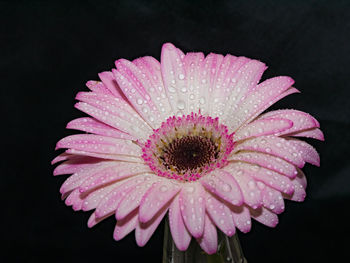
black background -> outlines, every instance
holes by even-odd
[[[84,115],[73,108],[75,93],[85,89],[86,80],[97,79],[97,73],[113,68],[116,58],[132,59],[149,54],[159,59],[161,46],[164,42],[172,42],[186,52],[199,51],[248,56],[265,62],[269,67],[263,78],[281,75],[292,75],[301,94],[289,96],[271,108],[293,108],[308,112],[318,119],[325,134],[326,142],[310,141],[321,154],[321,168],[306,165],[304,171],[308,179],[307,199],[302,203],[286,202],[286,210],[280,217],[280,222],[276,228],[270,229],[254,221],[250,234],[238,233],[248,262],[346,262],[350,230],[346,213],[349,207],[349,145],[350,115],[348,83],[350,42],[350,1],[204,1],[109,1],[62,2],[58,1],[0,1],[0,34],[1,154],[1,235],[2,245],[1,262],[36,262],[40,259],[51,262],[161,262],[162,252],[163,224],[159,227],[147,245],[141,249],[137,247],[133,233],[117,243],[112,237],[115,220],[111,218],[91,229],[85,226],[90,213],[74,212],[60,200],[59,188],[66,176],[53,177],[50,161],[57,153],[54,149],[56,141],[72,132],[65,129],[66,122]]]

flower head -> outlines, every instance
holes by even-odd
[[[306,179],[301,169],[306,162],[319,166],[319,156],[312,146],[295,138],[306,137],[324,140],[318,121],[308,114],[297,110],[279,110],[262,113],[272,104],[290,94],[298,92],[293,86],[294,81],[290,77],[280,76],[258,83],[267,66],[260,61],[230,55],[210,54],[205,57],[202,53],[184,53],[170,43],[163,45],[160,63],[152,57],[142,57],[131,62],[124,59],[116,60],[116,69],[98,74],[102,81],[90,81],[86,83],[91,92],[78,92],[76,108],[92,116],[76,119],[68,123],[67,128],[87,132],[69,136],[57,142],[57,148],[67,148],[65,152],[54,159],[53,163],[64,161],[54,170],[54,175],[72,174],[64,183],[60,190],[68,205],[72,205],[74,210],[94,210],[88,222],[90,228],[114,213],[117,220],[113,236],[118,241],[134,229],[138,246],[145,245],[163,218],[168,213],[171,233],[176,246],[181,250],[186,250],[192,237],[196,238],[203,249],[208,253],[214,253],[217,248],[217,227],[228,236],[235,234],[236,228],[243,232],[249,232],[252,218],[272,228],[278,223],[277,215],[284,210],[284,199],[303,201],[305,197]]]

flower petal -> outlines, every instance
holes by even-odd
[[[82,210],[84,211],[88,211],[92,209],[95,209],[103,198],[119,185],[122,182],[117,182],[112,184],[98,188],[97,190],[93,191],[86,196],[82,205]]]
[[[89,218],[88,221],[88,227],[91,228],[102,221],[107,218],[113,214],[113,212],[112,212],[108,214],[103,217],[97,218],[95,212],[93,212]]]
[[[151,237],[161,221],[166,213],[168,209],[168,207],[163,207],[163,208],[159,210],[157,214],[151,220],[146,223],[143,223],[139,222],[136,226],[135,236],[137,245],[141,247],[143,247],[148,241]]]
[[[289,140],[288,138],[288,142],[292,144],[300,154],[302,158],[305,162],[307,162],[316,166],[320,166],[320,158],[317,152],[314,147],[307,143],[303,141],[295,139],[290,138]]]
[[[125,195],[139,184],[145,181],[147,176],[143,175],[139,175],[141,176],[136,176],[129,179],[126,179],[122,184],[118,184],[118,186],[102,199],[98,205],[95,211],[96,217],[102,217],[112,212],[115,212],[120,202]]]
[[[275,227],[278,223],[278,216],[274,213],[263,207],[261,207],[257,209],[250,209],[250,214],[252,218],[265,225],[271,227]]]
[[[294,193],[291,195],[283,194],[283,197],[290,200],[298,202],[303,202],[306,196],[306,192],[305,191],[307,184],[306,178],[303,172],[299,169],[298,170],[298,174],[296,178],[292,180],[292,183],[294,187]]]
[[[71,159],[68,160],[62,163],[55,168],[53,174],[54,176],[66,174],[71,174],[75,173],[80,172],[88,168],[93,164],[95,164],[101,161],[100,159],[90,157],[82,156],[76,156],[75,158]]]
[[[141,156],[142,152],[140,147],[129,140],[125,140],[108,137],[98,135],[90,134],[74,134],[76,135],[71,135],[64,138],[60,140],[57,144],[56,149],[67,148],[91,152],[111,154],[116,154],[136,156]]]
[[[104,85],[110,92],[112,94],[116,97],[117,97],[121,98],[122,96],[118,84],[114,78],[112,72],[107,71],[98,74],[101,80]]]
[[[139,221],[144,223],[150,221],[158,212],[161,209],[180,191],[180,187],[176,184],[174,184],[169,180],[163,179],[157,183],[152,185],[149,189],[144,195],[141,201],[139,211]]]
[[[217,237],[217,233],[215,225],[213,224],[208,216],[209,215],[205,215],[205,223],[203,236],[197,239],[198,242],[201,248],[208,254],[213,254],[217,251],[218,245]]]
[[[284,193],[291,194],[294,190],[294,188],[292,184],[290,179],[280,174],[265,168],[248,164],[242,163],[234,163],[230,166],[235,170],[238,170],[238,173],[242,173],[240,174],[245,177],[250,176],[254,178],[255,180],[260,181],[269,186],[275,189]]]
[[[161,55],[161,71],[164,85],[166,93],[169,99],[172,108],[174,112],[178,115],[189,114],[189,109],[187,101],[188,94],[188,90],[186,86],[186,73],[183,61],[183,56],[182,52],[178,50],[175,46],[169,43],[163,44]]]
[[[263,206],[275,213],[279,214],[283,212],[285,207],[282,195],[280,192],[268,186],[261,182],[256,183],[261,190],[261,191],[263,203]]]
[[[78,150],[73,149],[69,149],[65,152],[75,156],[93,157],[102,159],[111,160],[121,161],[133,163],[144,163],[143,159],[140,157],[127,155],[115,154],[107,154],[99,153],[89,152]]]
[[[268,112],[260,116],[259,119],[264,119],[274,117],[287,119],[293,122],[293,126],[288,129],[281,132],[277,135],[283,135],[300,131],[312,128],[319,128],[320,126],[317,120],[309,114],[301,111],[295,110],[291,110],[288,109],[284,110],[277,110]]]
[[[271,155],[258,152],[239,152],[239,153],[231,155],[229,158],[230,161],[240,161],[258,165],[271,170],[282,174],[290,178],[296,178],[294,177],[298,174],[296,167],[292,164],[280,158]]]
[[[197,113],[200,109],[202,104],[205,104],[205,100],[202,94],[208,92],[202,88],[201,83],[200,75],[201,71],[200,70],[204,60],[204,53],[187,53],[184,58],[184,62],[186,73],[187,87],[189,90],[189,94],[187,98],[187,102],[189,107],[189,112]]]
[[[169,224],[172,237],[176,246],[180,251],[184,251],[187,250],[191,240],[191,236],[187,229],[186,229],[181,213],[179,199],[179,195],[177,195],[172,202],[169,208]]]
[[[160,63],[154,58],[150,56],[146,56],[133,60],[133,63],[139,68],[142,73],[142,77],[148,82],[148,91],[149,95],[155,103],[159,111],[161,116],[160,121],[164,121],[170,116],[175,115],[175,112],[173,112],[168,99],[166,95],[163,83],[160,67]]]
[[[180,193],[180,199],[179,197],[180,203],[181,213],[185,224],[188,230],[194,238],[198,238],[202,236],[204,228],[205,204],[205,191],[200,183],[194,182],[192,183],[187,183],[182,189]]]
[[[86,113],[100,121],[107,124],[136,138],[142,138],[146,139],[152,132],[151,128],[144,122],[141,118],[123,99],[119,98],[113,98],[106,96],[102,96],[98,94],[92,93],[85,93],[81,92],[77,94],[76,98],[81,101],[75,104],[76,108]]]
[[[210,109],[212,105],[211,94],[213,90],[213,84],[222,61],[224,57],[220,54],[209,53],[206,57],[202,64],[200,71],[200,81],[198,84],[200,90],[201,96],[199,99],[200,104],[200,108],[201,114],[210,114]]]
[[[305,163],[297,150],[293,148],[291,144],[286,139],[270,135],[271,136],[263,136],[247,140],[241,143],[237,144],[233,151],[236,152],[243,150],[254,151],[260,152],[276,156],[289,162],[299,167],[303,167]]]
[[[73,209],[76,211],[80,210],[82,206],[83,202],[83,198],[82,200],[80,193],[81,194],[77,188],[70,193],[65,202],[66,205],[69,206],[73,206]]]
[[[122,220],[118,220],[115,227],[113,235],[113,238],[117,241],[121,240],[123,238],[128,234],[134,230],[138,224],[138,211],[136,208],[135,210],[131,212]]]
[[[143,76],[141,70],[133,63],[124,59],[120,59],[115,62],[117,70],[113,69],[112,71],[114,75],[116,80],[125,96],[128,100],[133,106],[139,114],[153,129],[158,127],[161,123],[161,116],[157,106],[150,96],[148,92],[150,88],[149,84]]]
[[[66,179],[66,180],[62,185],[60,189],[60,193],[64,194],[80,186],[85,180],[91,176],[92,176],[97,172],[107,168],[115,165],[115,163],[106,161],[107,162],[100,162],[96,164],[91,164],[90,166],[86,166],[83,170],[80,171],[75,173]]]
[[[288,136],[302,137],[311,138],[323,141],[325,140],[323,132],[320,129],[316,128],[312,128],[314,129],[305,130],[298,132],[293,133],[289,133]]]
[[[86,82],[86,86],[92,91],[96,93],[98,93],[106,95],[112,95],[111,91],[105,87],[105,85],[100,81],[91,80]]]
[[[224,233],[228,236],[231,236],[235,234],[235,227],[230,208],[221,200],[219,200],[213,196],[209,193],[206,193],[206,210],[208,214],[217,227]]]
[[[250,231],[251,227],[251,219],[249,209],[245,206],[232,206],[231,208],[234,224],[235,222],[235,225],[241,232],[246,233]]]
[[[150,171],[149,167],[143,164],[137,164],[121,162],[120,163],[116,162],[115,166],[106,168],[95,173],[87,179],[80,185],[79,189],[81,193],[87,192],[107,184],[136,175],[143,174]]]
[[[233,140],[236,141],[244,140],[248,138],[261,136],[274,134],[272,135],[277,135],[293,126],[293,122],[289,120],[280,118],[268,118],[264,119],[259,119],[250,123],[247,125],[239,129],[234,135]]]
[[[66,129],[74,129],[91,133],[99,135],[111,137],[121,139],[131,140],[135,140],[138,139],[134,137],[129,134],[126,133],[116,129],[97,120],[92,118],[86,117],[82,117],[84,118],[80,118],[70,121],[67,125]]]
[[[237,182],[241,190],[241,192],[243,196],[244,203],[254,208],[260,207],[262,205],[262,201],[260,189],[257,186],[255,181],[250,175],[246,173],[241,169],[237,169],[232,165],[224,167],[234,178]]]
[[[152,185],[152,183],[154,183],[156,178],[154,178],[156,176],[152,176],[153,178],[148,178],[151,180],[148,180],[138,185],[127,194],[120,202],[117,208],[115,215],[117,220],[121,220],[125,218],[130,212],[139,207],[141,201],[143,197],[146,192]]]
[[[291,78],[282,76],[269,79],[261,83],[257,86],[255,91],[250,93],[231,118],[227,119],[226,123],[230,129],[230,130],[235,131],[242,125],[248,122],[254,118],[259,114],[272,105],[276,98],[280,99],[280,95],[289,89],[294,82]]]
[[[239,186],[235,179],[227,172],[223,170],[216,169],[212,173],[202,177],[200,181],[204,187],[212,193],[226,201],[234,205],[240,205],[243,203],[243,199],[241,191]]]
[[[227,77],[230,82],[227,83],[227,88],[232,87],[229,89],[229,93],[225,97],[227,106],[223,108],[225,112],[224,116],[222,117],[224,121],[228,120],[232,118],[232,113],[236,111],[245,100],[250,94],[254,93],[257,85],[263,73],[267,68],[265,64],[259,61],[255,60],[251,60],[244,57],[239,57],[232,66],[229,71]]]

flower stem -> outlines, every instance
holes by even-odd
[[[231,237],[226,236],[226,235],[219,231],[218,234],[218,249],[216,254],[209,255],[202,250],[195,239],[192,239],[191,243],[186,251],[182,251],[178,250],[172,238],[170,231],[168,220],[166,219],[165,221],[163,251],[163,263],[219,263],[247,263],[247,261],[244,257],[237,234]]]

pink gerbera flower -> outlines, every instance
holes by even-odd
[[[266,67],[261,61],[229,55],[211,54],[205,57],[202,53],[185,53],[171,44],[163,44],[160,63],[152,57],[147,56],[130,61],[122,59],[116,61],[116,69],[98,74],[101,81],[90,81],[86,83],[91,92],[78,92],[76,108],[92,116],[76,119],[68,123],[67,128],[80,130],[87,133],[68,136],[57,143],[57,148],[67,148],[65,152],[54,159],[53,163],[64,161],[54,170],[54,175],[72,174],[64,183],[60,190],[68,205],[72,205],[74,210],[94,210],[88,222],[89,228],[114,213],[117,220],[113,236],[118,241],[134,230],[138,246],[145,245],[161,221],[168,212],[171,233],[178,250],[186,250],[193,235],[207,253],[211,254],[217,251],[217,227],[228,236],[235,235],[236,228],[243,232],[249,232],[252,218],[272,228],[278,223],[278,214],[284,211],[284,199],[303,201],[305,197],[306,179],[301,169],[306,162],[319,166],[319,156],[313,147],[294,137],[306,137],[324,140],[317,120],[308,114],[297,110],[278,110],[261,114],[275,102],[290,94],[298,92],[293,86],[294,81],[290,77],[280,76],[258,83]]]

